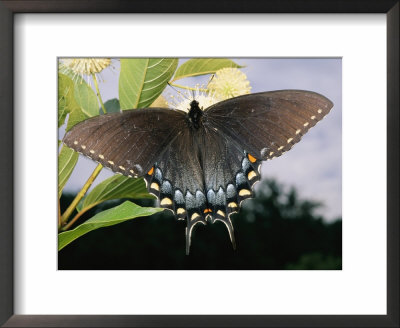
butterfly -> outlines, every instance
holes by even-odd
[[[226,225],[233,246],[235,249],[234,229],[230,218],[233,213],[238,212],[243,201],[254,196],[253,186],[261,177],[261,162],[280,156],[301,140],[302,136],[331,110],[333,103],[324,96],[314,92],[299,90],[278,90],[244,95],[222,101],[203,109],[196,100],[192,100],[188,112],[167,108],[150,108],[126,110],[90,118],[76,125],[65,135],[63,142],[69,147],[98,162],[115,172],[134,178],[143,177],[149,192],[157,196],[161,207],[171,210],[178,219],[187,221],[186,234],[186,253],[189,253],[192,232],[195,225],[201,223],[220,221]]]

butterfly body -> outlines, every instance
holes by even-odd
[[[198,223],[221,221],[226,225],[232,242],[235,247],[232,222],[230,216],[240,209],[242,201],[253,196],[253,186],[261,177],[260,172],[261,162],[281,155],[298,142],[305,133],[329,112],[333,105],[327,98],[314,92],[295,90],[282,90],[246,95],[226,100],[202,110],[196,100],[191,101],[188,112],[163,108],[154,108],[131,110],[94,117],[78,124],[67,133],[63,140],[66,145],[97,161],[115,172],[132,177],[143,177],[150,193],[156,195],[160,202],[160,206],[173,211],[176,217],[187,221],[186,236],[186,251],[189,252],[192,229]]]
[[[201,108],[200,110],[199,103],[195,100],[193,100],[190,104],[190,109],[188,113],[187,117],[189,124],[189,126],[195,129],[199,129],[200,128],[203,114],[203,110]]]

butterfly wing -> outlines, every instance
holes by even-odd
[[[212,221],[219,220],[224,222],[227,227],[234,247],[233,227],[229,215],[238,211],[243,200],[253,196],[253,185],[260,180],[260,170],[262,161],[281,155],[299,141],[303,135],[329,112],[333,105],[331,101],[321,95],[312,92],[295,90],[284,90],[247,95],[230,99],[216,104],[206,109],[204,113],[204,132],[199,143],[202,147],[201,156],[204,173],[204,185],[207,198],[207,203],[211,210],[210,214]]]
[[[170,109],[148,108],[149,109],[128,110],[121,113],[113,113],[94,117],[80,123],[73,127],[65,136],[63,141],[66,145],[118,173],[129,176],[143,176],[147,185],[147,189],[159,199],[161,207],[172,210],[178,219],[188,219],[186,234],[187,242],[187,252],[189,252],[190,242],[190,237],[193,227],[198,223],[205,223],[205,216],[199,213],[198,209],[205,208],[204,181],[203,171],[198,156],[196,137],[188,127],[186,120],[186,113]]]
[[[211,222],[219,221],[223,222],[227,227],[234,249],[235,245],[232,223],[230,219],[230,215],[238,211],[243,200],[253,196],[252,186],[260,179],[259,167],[260,169],[260,162],[254,161],[238,143],[232,142],[231,138],[222,133],[214,126],[204,124],[204,128],[199,141],[199,145],[201,145],[201,160],[204,173],[204,185],[208,208],[207,213],[211,218]]]
[[[160,201],[160,206],[172,210],[177,218],[182,220],[187,219],[186,236],[186,252],[189,253],[191,234],[193,229],[196,224],[201,223],[205,224],[205,216],[203,212],[206,207],[206,199],[204,193],[204,177],[202,168],[196,145],[196,137],[191,130],[188,128],[181,131],[178,136],[166,148],[162,155],[154,166],[154,172],[145,175],[145,179],[150,187],[150,192],[156,195]]]
[[[176,138],[184,126],[185,116],[184,112],[161,108],[149,108],[147,109],[137,109],[97,116],[79,123],[66,133],[63,141],[66,145],[118,173],[128,176],[138,177],[146,175],[170,142]]]
[[[257,160],[267,160],[281,155],[298,142],[304,134],[327,114],[333,106],[332,102],[324,96],[310,91],[294,90],[275,91],[251,94],[229,99],[211,106],[205,110],[205,117],[207,124],[214,126]]]
[[[189,252],[191,233],[194,226],[198,223],[205,223],[207,216],[213,221],[220,220],[227,226],[232,241],[234,245],[233,228],[230,219],[231,214],[238,211],[243,200],[253,196],[252,186],[260,179],[260,161],[279,156],[292,147],[313,126],[329,112],[333,105],[327,98],[313,92],[293,90],[285,90],[240,96],[218,103],[204,110],[203,126],[196,130],[188,128],[186,113],[169,109],[154,108],[138,110],[133,110],[99,116],[80,123],[71,129],[63,140],[66,145],[93,159],[116,172],[131,176],[144,176],[149,191],[156,195],[160,201],[160,206],[172,210],[178,219],[187,219],[186,238],[187,253]]]
[[[256,167],[247,158],[245,152],[212,128],[205,126],[197,130],[185,129],[179,132],[178,137],[172,141],[154,165],[154,170],[149,171],[145,176],[150,192],[156,195],[160,200],[160,206],[172,210],[177,218],[187,220],[186,237],[186,250],[189,254],[192,232],[195,225],[199,223],[205,224],[208,216],[213,223],[218,220],[225,223],[234,247],[235,243],[232,224],[229,215],[238,211],[241,200],[252,196],[251,186],[260,178]]]

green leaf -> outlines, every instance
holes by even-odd
[[[131,202],[127,201],[120,205],[97,214],[74,229],[69,231],[63,232],[58,235],[58,249],[60,250],[73,241],[85,234],[93,230],[104,227],[115,225],[134,218],[152,215],[163,210],[162,208],[141,207]]]
[[[126,58],[121,60],[119,84],[119,97],[122,110],[123,109],[143,108],[149,106],[161,94],[177,67],[178,59],[168,58],[161,58],[139,59]]]
[[[64,124],[66,116],[68,113],[68,105],[66,99],[63,97],[59,97],[58,102],[58,127],[60,127]]]
[[[154,196],[148,193],[145,183],[143,178],[130,178],[125,176],[119,175],[114,175],[99,184],[88,194],[80,208],[83,209],[88,207],[92,207],[98,204],[107,200],[125,198],[139,199],[142,198],[154,198]]]
[[[75,90],[74,83],[72,79],[66,75],[59,73],[59,92],[58,96],[59,102],[58,108],[59,114],[59,118],[58,125],[59,127],[64,123],[66,114],[69,113],[69,117],[66,130],[68,131],[70,129],[76,124],[90,117],[83,112],[80,106],[77,102],[75,98]]]
[[[178,68],[172,81],[176,81],[176,80],[184,78],[215,73],[217,70],[228,67],[239,68],[244,67],[237,64],[230,59],[216,58],[199,58],[195,59],[191,59],[183,64]]]
[[[84,113],[83,112],[79,106],[76,106],[71,112],[69,116],[68,122],[66,130],[68,131],[69,130],[75,125],[80,122],[85,120],[89,118],[89,116],[88,116]]]
[[[64,145],[62,146],[58,159],[58,193],[60,199],[62,191],[72,172],[78,160],[78,153]]]
[[[74,95],[77,103],[81,108],[82,112],[88,117],[92,117],[98,115],[99,115],[99,106],[97,98],[95,93],[91,87],[85,82],[81,81],[75,85],[74,91]]]
[[[67,76],[63,74],[59,73],[58,76],[58,128],[64,124],[66,116],[69,113],[77,106],[76,102],[74,98],[74,85],[72,80]]]
[[[79,213],[83,208],[83,204],[85,200],[86,196],[84,196],[79,202],[77,206],[76,205],[76,209]]]
[[[118,99],[114,98],[105,102],[104,105],[106,109],[107,113],[119,112],[120,110],[120,104]]]

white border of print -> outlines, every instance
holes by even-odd
[[[362,15],[264,15],[112,15],[16,14],[15,19],[15,159],[16,167],[15,248],[15,314],[386,314],[386,18],[384,14]],[[57,160],[55,155],[56,119],[57,112],[54,107],[57,91],[54,75],[57,56],[93,56],[93,54],[112,56],[166,56],[189,57],[197,56],[262,57],[343,57],[343,271],[57,271],[56,236],[54,220],[57,212],[56,193]]]

